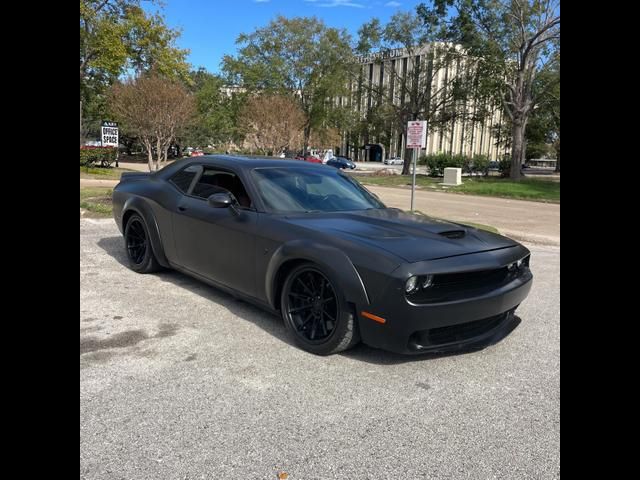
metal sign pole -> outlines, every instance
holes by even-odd
[[[415,194],[416,176],[417,151],[418,149],[414,148],[413,151],[413,172],[412,179],[411,200],[411,206],[410,211],[413,212],[414,210],[414,196]]]
[[[418,155],[421,148],[425,148],[426,144],[426,121],[409,121],[407,125],[407,139],[406,148],[413,148],[413,169],[411,195],[411,212],[414,212],[414,199],[415,195],[416,173]]]

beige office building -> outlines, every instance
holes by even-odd
[[[333,99],[337,105],[349,107],[359,112],[360,118],[365,118],[368,109],[376,108],[381,98],[374,93],[376,89],[385,91],[386,102],[392,100],[398,106],[400,101],[400,89],[395,84],[411,77],[415,65],[420,62],[424,69],[431,45],[415,49],[410,55],[405,49],[395,49],[355,58],[360,67],[361,81],[352,80],[349,86],[350,96]],[[468,118],[478,107],[472,103],[461,107],[466,114],[448,123],[445,129],[429,129],[426,148],[420,154],[446,153],[472,155],[479,154],[487,155],[491,160],[497,160],[507,152],[504,143],[492,135],[493,127],[501,123],[503,113],[499,106],[489,107],[490,115],[482,122],[471,122]],[[348,132],[342,132],[342,139],[339,151],[355,160],[364,161],[379,161],[391,157],[404,157],[405,140],[403,131],[396,126],[377,138],[373,135],[360,135],[356,142]],[[464,61],[459,60],[446,65],[441,61],[433,71],[431,84],[432,92],[441,92],[464,67]]]

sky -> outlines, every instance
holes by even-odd
[[[240,33],[249,33],[260,27],[265,26],[272,19],[280,14],[287,17],[302,16],[315,16],[321,19],[330,27],[345,28],[355,38],[358,28],[373,17],[378,17],[384,24],[395,12],[412,10],[425,0],[163,0],[164,6],[160,11],[169,27],[181,30],[181,35],[177,42],[178,47],[190,49],[188,60],[195,69],[201,66],[214,73],[218,73],[223,55],[236,53],[235,40]],[[149,11],[157,11],[158,9],[143,2],[143,6]]]

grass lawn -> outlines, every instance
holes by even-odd
[[[135,170],[121,168],[109,167],[108,168],[102,167],[88,167],[80,166],[80,178],[91,179],[99,179],[120,180],[120,177],[123,172],[131,172]]]
[[[112,189],[104,187],[85,187],[80,189],[80,208],[86,209],[87,211],[91,212],[91,216],[104,217],[108,217],[112,216]]]
[[[506,179],[492,177],[478,178],[462,177],[462,186],[452,187],[442,187],[442,178],[433,178],[426,175],[416,175],[416,186],[435,191],[443,191],[462,194],[470,194],[554,203],[560,203],[560,182],[542,179],[525,178],[518,182]],[[394,187],[405,187],[411,185],[412,179],[410,175],[405,176],[399,175],[382,176],[364,175],[354,175],[360,182],[366,185],[374,185]]]

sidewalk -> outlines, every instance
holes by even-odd
[[[80,178],[80,187],[113,187],[119,183],[119,180],[94,179],[86,179]]]
[[[136,163],[124,162],[120,161],[119,164],[119,168],[121,168],[139,171],[145,172],[149,172],[149,168],[147,163]]]
[[[560,205],[536,202],[498,198],[416,190],[415,208],[425,214],[453,221],[478,223],[493,226],[503,234],[516,240],[547,245],[560,246]],[[378,195],[387,206],[409,210],[411,189],[373,186],[366,186],[369,190]],[[114,187],[118,180],[80,179],[80,187]]]

